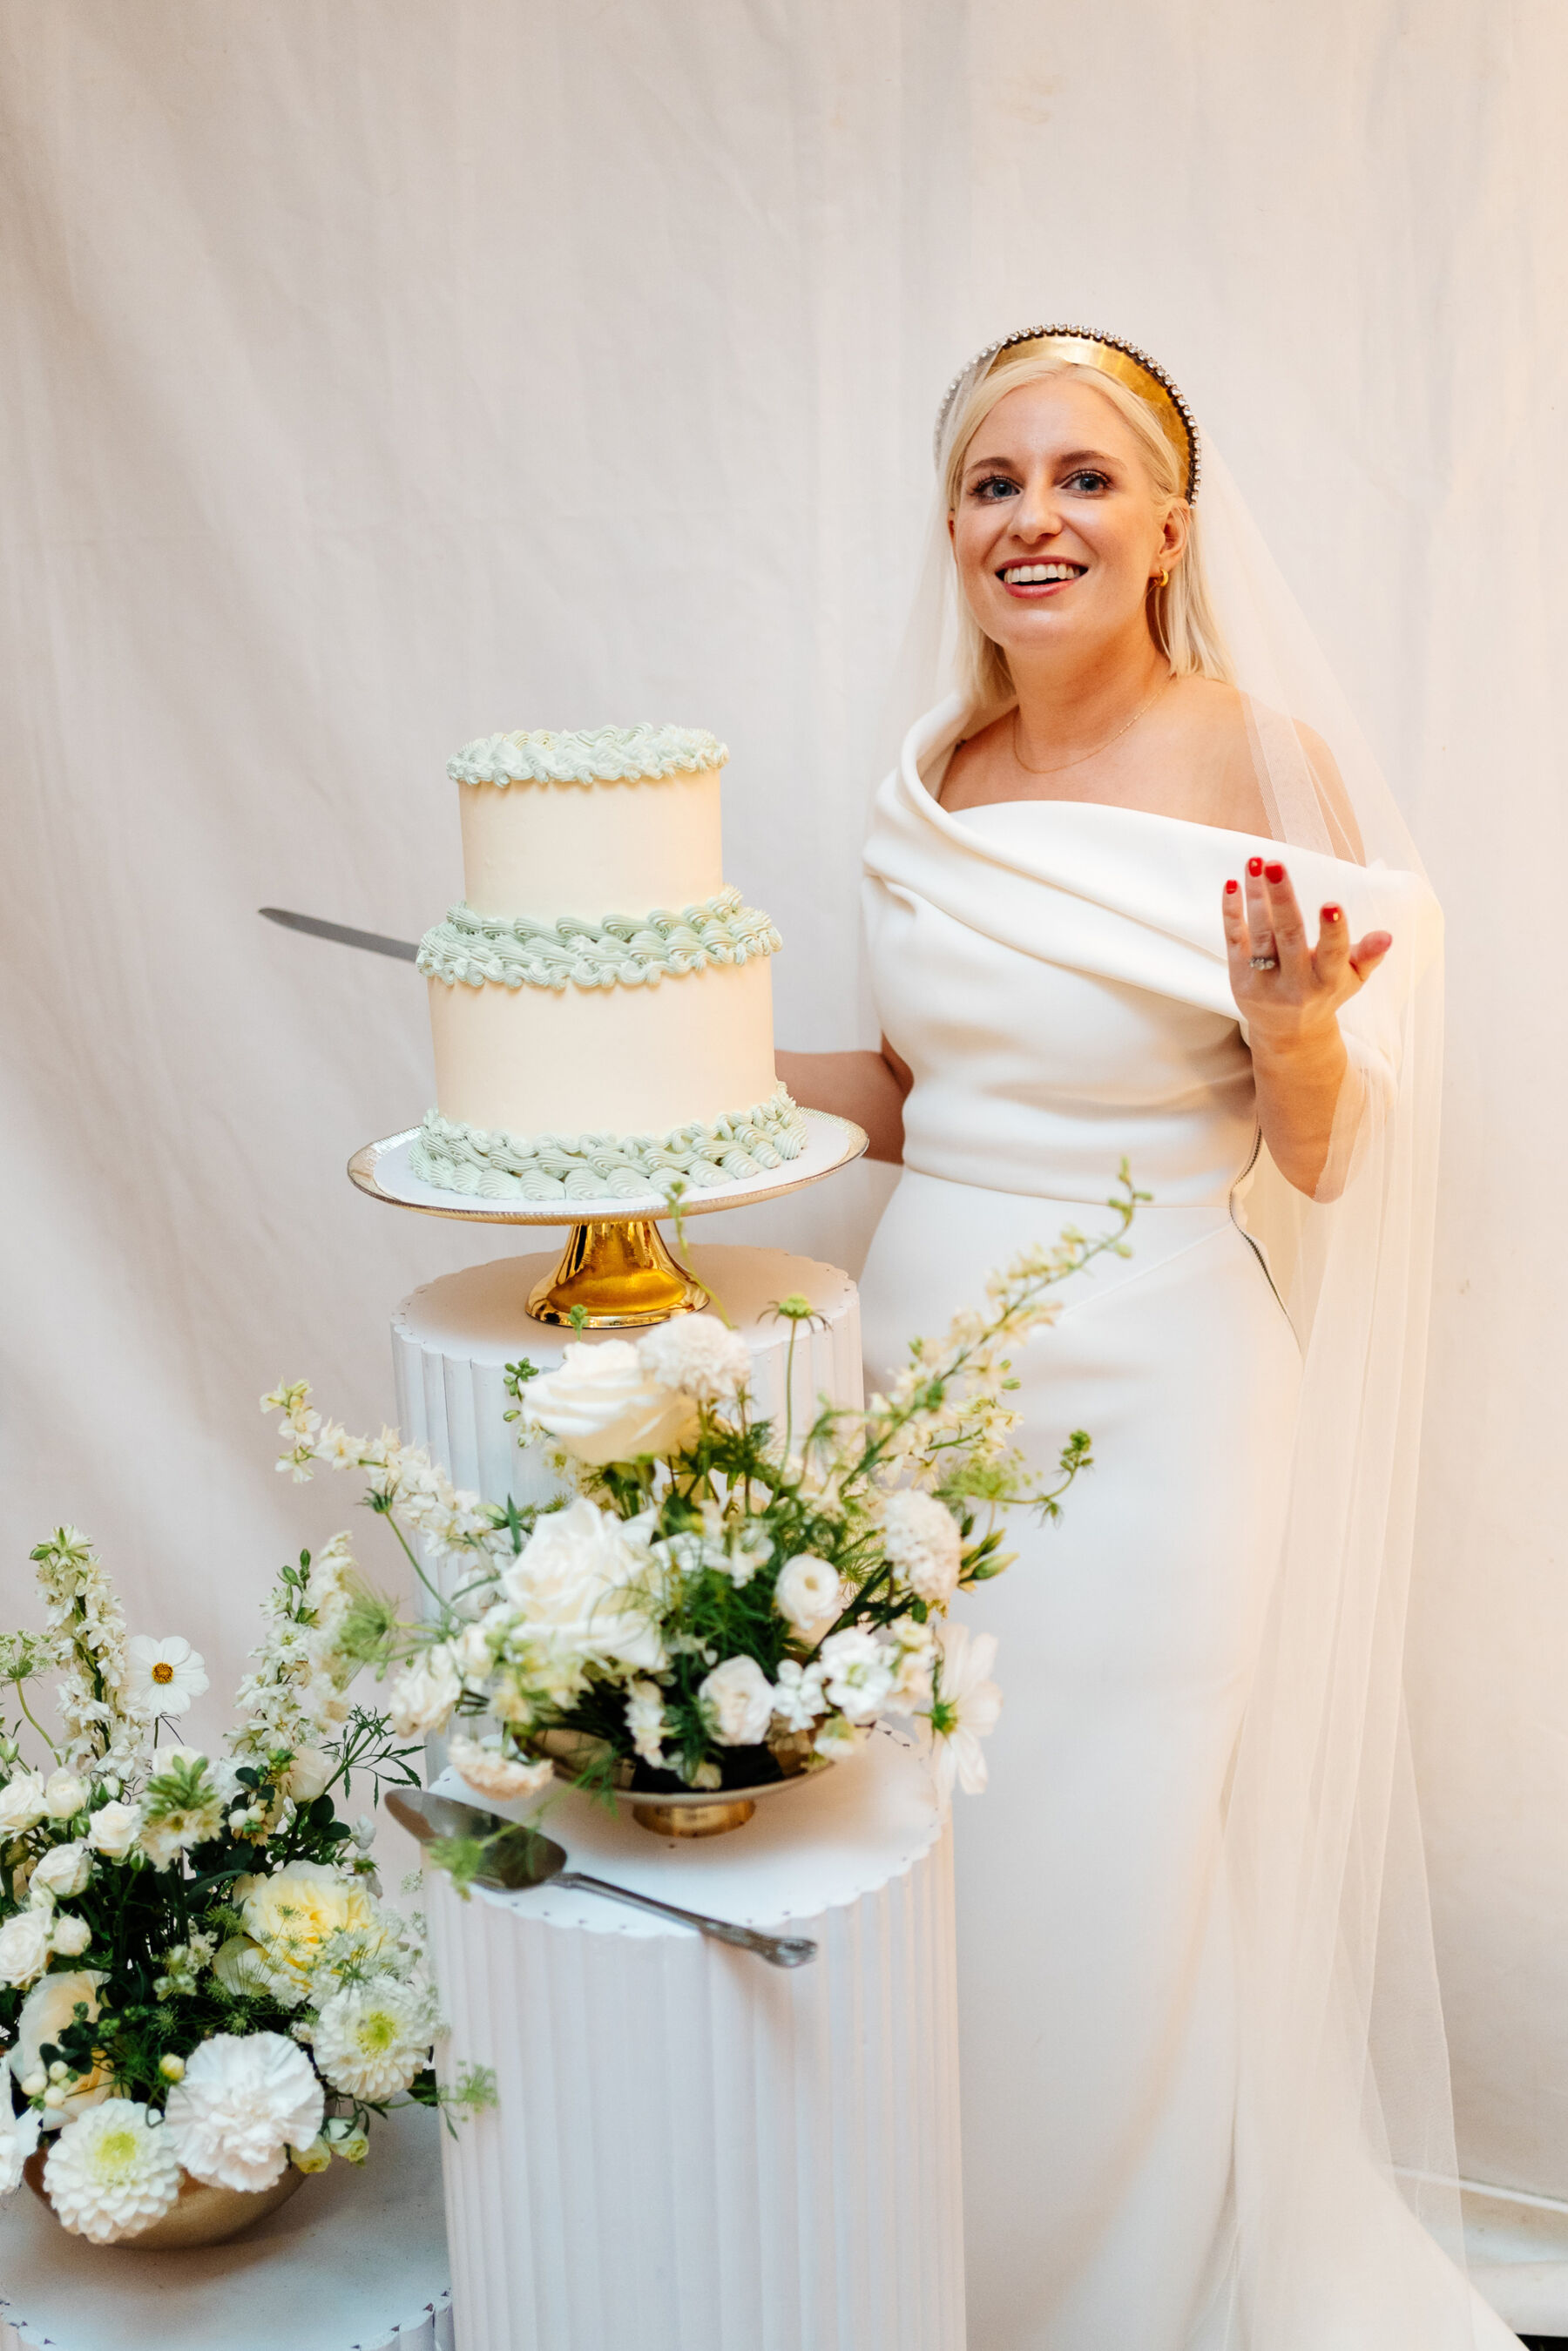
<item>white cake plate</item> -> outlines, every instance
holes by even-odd
[[[584,1201],[502,1202],[476,1200],[425,1184],[412,1173],[408,1157],[419,1130],[413,1129],[361,1147],[347,1164],[351,1182],[374,1200],[416,1211],[468,1221],[517,1226],[569,1226],[573,1228],[555,1275],[531,1293],[528,1309],[538,1320],[585,1329],[646,1325],[709,1303],[702,1286],[669,1256],[654,1222],[674,1213],[668,1196],[653,1189],[631,1198]],[[679,1205],[683,1218],[784,1196],[834,1173],[867,1152],[870,1138],[859,1125],[832,1113],[803,1109],[809,1141],[799,1156],[754,1176],[687,1188]]]

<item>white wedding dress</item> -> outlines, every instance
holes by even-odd
[[[1051,1466],[1072,1427],[1088,1428],[1095,1455],[1054,1527],[1015,1514],[1016,1564],[963,1602],[965,1621],[997,1634],[1004,1711],[989,1747],[989,1791],[956,1808],[969,2351],[1431,2351],[1437,2344],[1512,2345],[1356,2145],[1310,2148],[1301,2195],[1316,2199],[1311,2250],[1285,2321],[1248,2319],[1234,2161],[1247,1970],[1227,1876],[1225,1811],[1284,1531],[1302,1356],[1243,1206],[1258,1142],[1250,1068],[1228,983],[1218,910],[1224,882],[1267,841],[1146,813],[1082,802],[1010,802],[947,814],[934,799],[957,724],[953,703],[917,726],[878,799],[865,859],[873,989],[885,1034],[915,1074],[905,1110],[904,1172],[873,1240],[862,1290],[870,1384],[894,1371],[912,1333],[938,1333],[958,1306],[982,1303],[987,1272],[1069,1224],[1100,1230],[1122,1159],[1154,1201],[1137,1211],[1130,1259],[1103,1258],[1064,1291],[1062,1317],[1020,1352],[1021,1445],[1035,1465]],[[1354,900],[1360,869],[1298,848],[1287,852],[1302,904]]]

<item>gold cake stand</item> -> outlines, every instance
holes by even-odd
[[[670,1201],[656,1192],[622,1201],[476,1202],[423,1183],[409,1171],[408,1156],[417,1128],[362,1146],[347,1164],[350,1178],[369,1197],[418,1212],[475,1223],[571,1228],[559,1265],[528,1296],[528,1312],[538,1322],[586,1330],[645,1326],[707,1305],[708,1296],[695,1278],[671,1255],[657,1227],[672,1214]],[[796,1159],[756,1176],[686,1190],[679,1204],[682,1218],[782,1197],[834,1173],[865,1153],[870,1139],[858,1124],[834,1114],[809,1109],[801,1113],[809,1134],[806,1148]]]

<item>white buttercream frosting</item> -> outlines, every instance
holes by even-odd
[[[450,984],[525,986],[550,988],[656,985],[664,975],[678,976],[716,966],[734,966],[778,951],[780,936],[766,914],[744,904],[738,890],[729,886],[707,900],[674,912],[658,908],[643,917],[609,916],[596,924],[568,915],[549,924],[525,917],[484,916],[464,903],[452,908],[445,922],[426,932],[418,955],[419,970]]]
[[[760,1174],[799,1155],[809,1139],[804,1119],[781,1083],[768,1100],[706,1124],[695,1121],[658,1134],[517,1135],[447,1120],[434,1108],[427,1113],[409,1155],[412,1173],[431,1186],[478,1198],[531,1200],[632,1198],[662,1189],[676,1176],[701,1188]]]
[[[630,727],[605,727],[579,731],[521,730],[478,738],[465,746],[446,765],[452,781],[471,785],[489,783],[503,789],[513,783],[597,784],[662,778],[678,774],[716,770],[727,761],[728,750],[706,730],[644,723]]]

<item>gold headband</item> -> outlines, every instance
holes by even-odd
[[[1122,383],[1149,406],[1178,461],[1184,482],[1184,495],[1190,503],[1197,495],[1201,468],[1199,438],[1196,423],[1182,393],[1157,362],[1124,340],[1083,328],[1051,325],[1024,329],[984,349],[954,380],[943,399],[936,421],[934,449],[939,464],[943,434],[958,392],[967,381],[979,380],[977,371],[988,374],[1003,355],[1025,349],[1068,363],[1089,366]]]

